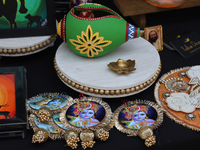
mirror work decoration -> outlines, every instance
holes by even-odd
[[[148,148],[156,143],[156,138],[153,133],[153,129],[157,128],[162,122],[163,120],[163,113],[161,107],[153,102],[144,100],[138,100],[134,101],[130,101],[122,105],[114,111],[113,118],[112,122],[114,122],[116,128],[120,131],[124,133],[128,134],[128,136],[135,136],[139,135],[141,139],[145,140],[145,144]]]
[[[30,99],[28,106],[31,113],[29,118],[29,122],[33,129],[34,133],[32,140],[33,143],[41,143],[46,141],[49,137],[54,140],[59,139],[64,139],[69,147],[75,150],[78,146],[78,142],[81,142],[82,149],[86,149],[87,147],[92,148],[95,142],[94,139],[95,138],[102,141],[106,141],[109,136],[109,130],[113,127],[113,123],[111,122],[112,114],[110,107],[107,103],[103,102],[100,98],[88,97],[83,97],[79,99],[73,99],[68,96],[59,95],[55,94],[46,94],[42,95],[39,95]],[[45,104],[47,106],[41,106]]]
[[[198,109],[200,108],[200,93],[199,95],[200,89],[200,66],[195,66],[191,67],[186,67],[178,69],[172,70],[169,72],[163,75],[160,79],[156,84],[154,92],[155,98],[157,102],[163,109],[167,116],[172,119],[177,123],[181,124],[191,129],[196,131],[200,131],[200,114]]]

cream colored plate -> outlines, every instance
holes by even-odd
[[[76,54],[70,49],[66,43],[62,43],[59,47],[56,53],[55,60],[55,67],[60,78],[66,85],[75,90],[79,92],[93,96],[114,98],[115,97],[122,97],[132,95],[142,91],[149,87],[156,79],[161,69],[160,62],[160,57],[156,49],[149,42],[142,38],[138,38],[133,40],[130,40],[122,45],[112,52],[106,55],[96,58],[88,58],[82,57]],[[123,74],[118,74],[110,69],[107,65],[111,62],[116,62],[119,58],[125,60],[131,59],[136,61],[136,65],[135,66],[136,70],[127,75]]]
[[[26,37],[12,38],[0,39],[0,56],[12,56],[10,57],[23,56],[33,54],[41,51],[47,48],[48,47],[53,46],[53,42],[54,42],[57,36],[58,35],[54,35],[50,36],[44,36]]]

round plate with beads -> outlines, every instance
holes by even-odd
[[[55,35],[47,36],[28,37],[11,38],[1,39],[0,42],[0,56],[6,56],[15,57],[28,55],[36,53],[41,51],[51,46],[53,46],[55,39],[56,41],[57,36],[56,33]]]
[[[157,102],[163,109],[167,116],[172,119],[177,123],[181,124],[191,129],[198,131],[200,131],[200,114],[199,110],[200,106],[200,66],[194,66],[190,67],[186,67],[173,70],[163,75],[156,84],[154,91],[154,95]]]
[[[89,58],[81,57],[73,52],[68,46],[67,43],[62,43],[59,47],[56,53],[54,64],[56,70],[58,75],[61,80],[65,84],[74,90],[91,96],[98,97],[104,97],[108,98],[123,97],[132,95],[140,92],[150,87],[157,78],[161,70],[160,56],[158,52],[153,45],[152,46],[149,42],[142,38],[138,38],[133,40],[128,41],[110,53],[101,57],[95,58]],[[126,61],[130,59],[135,61],[135,66],[136,70],[131,72],[128,74],[119,74],[115,72],[107,66],[111,62],[115,62],[119,59]]]

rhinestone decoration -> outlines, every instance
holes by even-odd
[[[171,78],[164,81],[162,80],[161,82],[163,83],[164,82],[166,88],[172,92],[176,92],[180,91],[181,92],[185,92],[189,90],[190,89],[190,85],[189,87],[188,83],[184,82],[183,79],[177,78],[173,77],[175,78]]]
[[[198,84],[200,82],[198,78],[196,77],[197,78],[192,78],[189,83],[190,84]]]
[[[196,115],[192,114],[186,114],[186,118],[189,120],[195,120],[196,119]]]
[[[182,77],[186,77],[187,76],[186,72],[182,72],[184,71],[180,72],[179,71],[179,76]]]
[[[170,92],[167,92],[163,93],[163,95],[164,98],[170,97],[171,92],[170,94]]]

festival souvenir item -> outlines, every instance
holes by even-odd
[[[200,93],[199,95],[200,89],[200,66],[195,66],[191,67],[186,67],[178,69],[172,70],[169,72],[163,75],[160,79],[156,84],[154,92],[155,98],[157,102],[163,109],[167,116],[172,119],[176,122],[193,130],[200,131],[200,116],[198,108],[200,108]]]
[[[64,94],[54,93],[43,93],[45,94],[40,94],[34,97],[30,98],[27,102],[27,110],[31,112],[30,113],[36,114],[38,118],[36,119],[39,120],[41,122],[45,122],[49,120],[52,116],[53,114],[58,112],[62,110],[60,109],[63,109],[68,102],[68,101],[72,99],[70,96]]]
[[[169,8],[176,7],[181,5],[186,1],[184,0],[145,0],[146,2],[154,6],[165,8]]]
[[[42,143],[46,141],[47,141],[48,138],[53,139],[51,140],[61,139],[63,138],[61,134],[51,125],[46,121],[41,122],[37,116],[33,114],[30,114],[29,119],[29,123],[32,128],[33,128],[34,132],[34,134],[32,138],[32,143]]]
[[[70,12],[66,15],[64,17],[58,25],[57,30],[58,33],[62,38],[68,45],[72,51],[79,55],[86,57],[97,57],[102,56],[114,50],[121,45],[130,39],[134,38],[139,37],[140,33],[140,29],[132,25],[127,22],[118,14],[112,10],[105,6],[99,4],[93,3],[85,3],[87,4],[82,4],[72,8]],[[97,11],[108,14],[107,15],[99,17],[90,18],[80,17],[79,14],[82,11],[89,11],[87,10]]]
[[[61,113],[59,118],[61,122],[67,130],[57,126],[58,130],[62,131],[62,133],[63,133],[68,146],[69,146],[73,149],[77,148],[78,145],[77,142],[81,141],[82,148],[85,149],[88,147],[92,148],[94,144],[95,143],[94,138],[104,141],[108,139],[109,135],[109,131],[113,126],[111,121],[112,113],[110,108],[108,104],[104,102],[99,98],[89,97],[82,97],[82,98],[69,101],[69,102],[65,108]]]
[[[138,100],[134,101],[130,101],[122,105],[114,111],[113,118],[112,122],[114,122],[117,129],[122,132],[128,134],[128,136],[135,136],[139,135],[144,141],[145,139],[145,144],[148,148],[156,143],[156,138],[153,133],[153,129],[157,128],[162,122],[163,120],[163,113],[159,105],[155,104],[154,102],[142,100]]]

